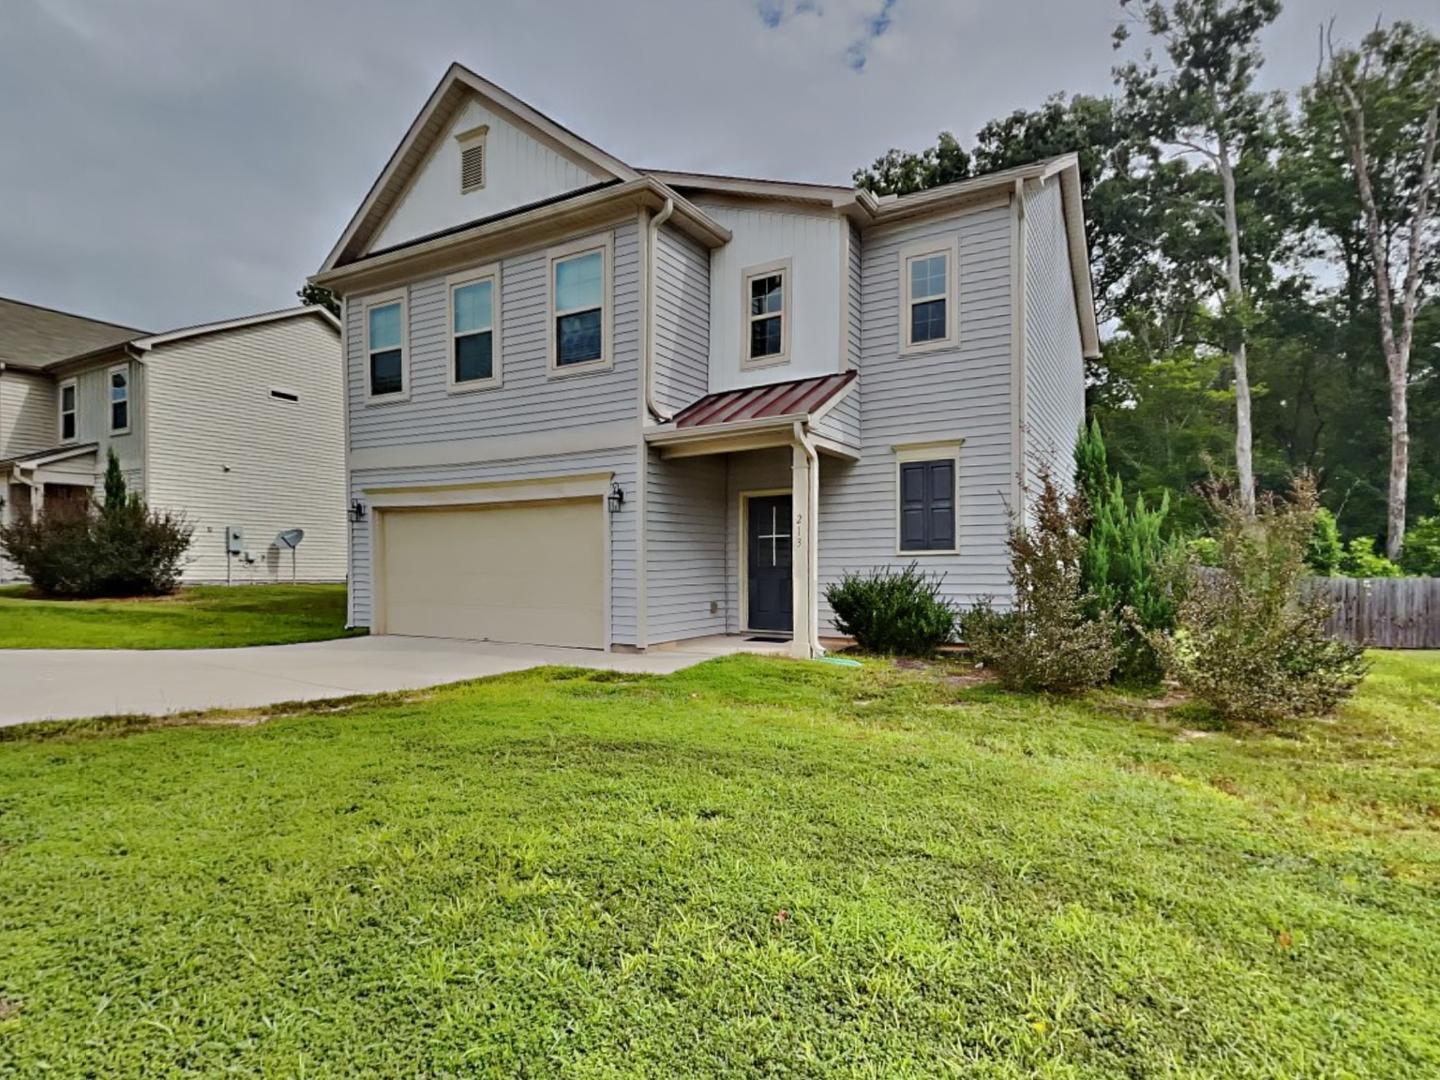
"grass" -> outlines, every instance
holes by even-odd
[[[345,631],[346,590],[344,585],[201,586],[183,589],[170,598],[82,601],[34,599],[26,585],[0,587],[0,648],[133,649],[214,648],[295,643],[349,636],[364,631]]]
[[[1373,676],[1337,719],[1285,734],[1210,732],[1138,698],[1069,702],[1018,696],[874,663],[859,671],[755,657],[726,658],[663,679],[550,669],[326,709],[292,709],[252,726],[188,726],[110,735],[103,724],[0,743],[0,1075],[466,1075],[1318,1076],[1440,1076],[1440,654],[1379,655]]]

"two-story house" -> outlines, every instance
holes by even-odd
[[[12,300],[0,299],[0,522],[38,513],[47,503],[97,497],[110,453],[116,454],[130,486],[156,507],[182,512],[195,530],[183,574],[186,582],[339,581],[347,569],[343,396],[339,322],[322,308],[301,307],[155,334]],[[305,533],[297,547],[287,547],[279,535],[297,528]],[[0,557],[0,580],[14,579],[19,571]]]
[[[1083,409],[1083,358],[1098,351],[1076,160],[1070,155],[894,199],[849,187],[635,169],[482,78],[455,64],[431,95],[313,281],[343,295],[350,483],[352,622],[381,632],[579,646],[645,648],[703,635],[742,634],[789,636],[795,655],[812,656],[833,627],[822,590],[846,571],[917,563],[945,575],[944,592],[960,604],[1008,593],[1006,528],[1042,462],[1065,478]]]

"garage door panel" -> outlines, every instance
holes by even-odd
[[[385,512],[384,557],[386,630],[391,633],[604,648],[605,584],[603,507],[598,499],[569,502],[482,508]]]

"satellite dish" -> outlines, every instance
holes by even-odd
[[[298,528],[281,531],[276,538],[276,546],[293,549],[297,547],[304,537],[304,531]]]

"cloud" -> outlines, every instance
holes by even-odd
[[[884,35],[891,27],[892,22],[891,13],[898,0],[882,0],[880,8],[876,13],[864,19],[862,35],[849,45],[845,53],[846,63],[852,70],[858,72],[863,71],[867,63],[872,43]]]

